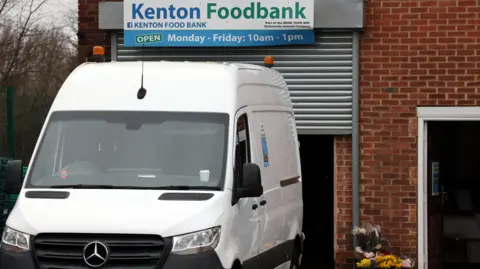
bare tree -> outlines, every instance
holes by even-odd
[[[15,156],[24,160],[28,161],[44,121],[45,117],[58,90],[70,72],[77,66],[75,27],[72,15],[75,9],[65,15],[65,22],[63,26],[39,24],[40,10],[47,0],[0,0],[0,9],[6,1],[4,9],[7,13],[0,13],[0,76],[0,139],[0,157],[6,155],[5,129],[6,120],[5,116],[5,86],[13,86],[16,92],[15,113]],[[8,15],[14,11],[24,14],[14,21],[15,16]]]
[[[64,22],[65,28],[64,28],[69,37],[69,42],[73,48],[78,49],[78,39],[77,35],[78,29],[78,11],[75,9],[70,9],[66,12]],[[73,3],[72,4],[76,3],[76,1]]]
[[[28,3],[26,3],[22,6],[17,27],[12,26],[16,28],[19,27],[18,35],[10,42],[4,43],[0,49],[7,49],[12,48],[11,53],[8,57],[3,59],[5,62],[3,67],[0,71],[0,88],[4,88],[9,80],[13,70],[17,67],[18,59],[23,48],[23,40],[30,32],[34,26],[37,18],[35,16],[40,9],[46,2],[48,0],[28,0]],[[5,25],[7,29],[5,30],[12,29],[8,25]],[[25,14],[25,9],[27,9],[25,18],[21,15]],[[2,0],[7,1],[9,0]]]
[[[15,3],[17,3],[20,1],[16,0],[0,0],[0,23],[4,22],[2,18],[5,18],[6,14],[7,14],[15,7]]]

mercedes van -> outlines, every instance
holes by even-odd
[[[0,249],[0,269],[35,269],[128,268],[143,269],[298,268],[301,261],[304,237],[302,232],[303,212],[301,170],[296,125],[288,88],[282,75],[268,66],[222,63],[167,62],[140,62],[117,62],[85,63],[75,69],[61,87],[48,114],[32,156],[26,175],[22,178],[22,161],[9,161],[6,167],[4,189],[8,194],[19,194],[18,199],[6,222]]]

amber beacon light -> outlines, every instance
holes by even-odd
[[[264,65],[269,68],[273,67],[274,63],[274,58],[271,56],[266,56],[264,59]]]
[[[92,57],[87,61],[98,62],[105,62],[105,48],[102,46],[94,46],[92,52]]]
[[[100,46],[97,46],[93,47],[93,55],[96,56],[104,56],[105,52],[104,47]]]

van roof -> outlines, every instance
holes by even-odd
[[[85,63],[76,68],[69,76],[60,90],[52,106],[52,111],[59,110],[101,110],[186,111],[209,112],[222,112],[231,113],[236,104],[236,89],[245,78],[239,79],[238,70],[249,70],[254,71],[252,76],[248,76],[249,83],[266,84],[271,85],[279,83],[279,73],[269,68],[249,64],[204,62],[132,61],[128,62]],[[137,92],[141,85],[142,73],[142,63],[143,65],[143,79],[144,87],[147,91],[146,97],[142,100],[137,100]]]
[[[218,62],[213,62],[183,61],[163,61],[122,61],[120,62],[116,61],[95,63],[97,62],[86,62],[79,66],[88,66],[92,68],[96,67],[99,68],[111,67],[134,68],[138,68],[142,63],[150,68],[158,68],[191,69],[207,69],[211,70],[226,69],[241,70],[239,69],[264,70],[271,70],[270,68],[264,67],[257,65],[242,63]]]

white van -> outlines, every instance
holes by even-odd
[[[270,68],[247,64],[172,62],[110,62],[106,63],[85,63],[72,72],[58,93],[47,117],[24,180],[21,174],[22,161],[12,161],[7,164],[5,189],[8,194],[20,194],[7,220],[0,250],[0,269],[103,268],[181,269],[260,268],[299,268],[304,238],[302,231],[303,209],[299,146],[291,99],[283,76]]]

